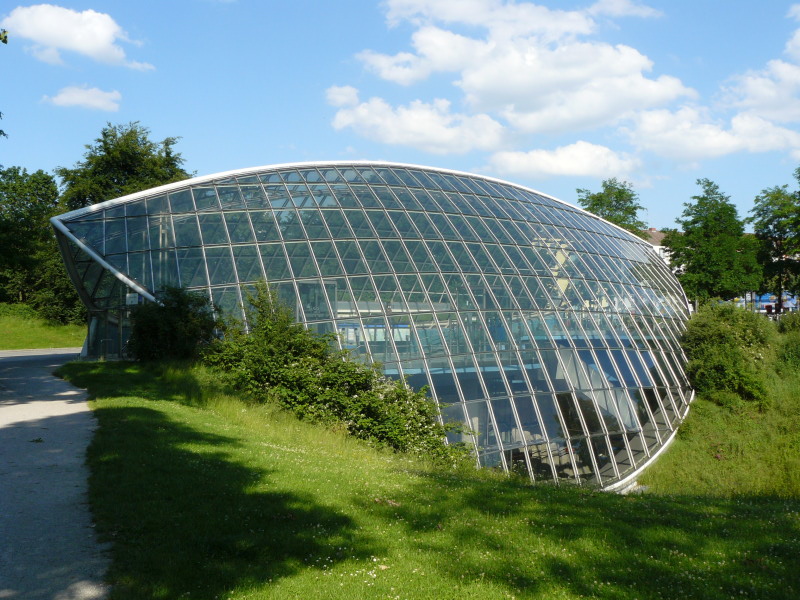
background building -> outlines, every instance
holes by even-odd
[[[52,219],[68,270],[91,314],[85,352],[88,356],[120,356],[127,338],[129,306],[156,297],[169,285],[207,292],[226,312],[239,318],[249,285],[265,278],[312,331],[338,333],[340,344],[362,358],[380,361],[387,376],[407,378],[412,387],[428,386],[445,420],[463,422],[466,431],[450,438],[473,445],[479,464],[527,473],[535,480],[564,479],[610,487],[626,483],[664,447],[687,411],[692,395],[683,369],[685,358],[677,341],[687,317],[686,300],[676,278],[647,242],[582,210],[529,189],[485,177],[407,165],[350,162],[283,165],[230,172],[180,182],[91,206]]]

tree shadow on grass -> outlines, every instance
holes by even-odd
[[[177,598],[183,595],[204,599],[216,598],[235,588],[258,586],[311,567],[316,557],[327,556],[334,564],[339,558],[337,548],[350,547],[347,558],[365,558],[380,551],[356,532],[352,520],[316,503],[312,497],[278,491],[263,491],[271,472],[236,462],[242,456],[234,451],[241,443],[235,438],[201,431],[174,421],[154,407],[115,406],[95,410],[100,426],[88,453],[92,470],[90,493],[101,538],[112,542],[113,561],[109,576],[114,598]]]
[[[718,499],[703,497],[660,497],[644,495],[623,496],[574,488],[532,487],[512,481],[477,481],[473,478],[422,473],[419,482],[389,503],[372,504],[369,509],[391,522],[401,522],[420,551],[443,557],[435,562],[442,576],[460,582],[488,580],[507,589],[510,595],[547,597],[556,588],[577,596],[604,598],[681,598],[728,599],[732,597],[797,599],[800,595],[800,500],[753,497]]]

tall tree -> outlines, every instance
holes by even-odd
[[[645,231],[647,224],[639,218],[638,214],[643,208],[631,183],[613,178],[602,181],[602,191],[593,193],[586,189],[576,189],[580,206],[596,215],[621,227],[642,238],[646,239],[647,235]]]
[[[33,307],[40,315],[49,320],[63,322],[83,322],[85,311],[68,277],[48,218],[59,211],[57,186],[53,177],[40,170],[29,174],[23,167],[0,168],[0,301],[21,302]]]
[[[181,166],[185,160],[173,150],[178,138],[169,137],[158,143],[149,140],[150,130],[136,122],[125,125],[107,125],[92,145],[87,145],[83,161],[77,163],[73,168],[60,167],[55,170],[63,184],[62,202],[66,209],[72,210],[160,185],[185,179],[190,176]]]
[[[748,291],[757,289],[761,279],[761,272],[756,256],[758,244],[756,238],[744,235],[744,222],[729,197],[723,194],[715,183],[707,179],[698,179],[697,184],[702,188],[702,194],[692,197],[693,203],[685,203],[681,218],[675,219],[683,231],[668,230],[662,243],[670,250],[671,264],[677,269],[677,275],[689,298],[693,300],[704,300],[717,297],[727,299],[742,295]]]
[[[0,42],[4,44],[8,44],[8,34],[6,30],[4,29],[0,29]],[[7,137],[7,135],[1,128],[0,131],[0,137]],[[0,118],[2,118],[2,114],[0,111]]]
[[[760,241],[759,257],[764,273],[763,289],[776,295],[778,312],[782,312],[783,296],[784,291],[797,291],[800,274],[800,261],[797,256],[800,252],[800,198],[796,192],[790,192],[787,185],[764,189],[755,199],[749,222],[753,223],[755,235]],[[795,176],[800,181],[800,167],[795,172]]]
[[[58,194],[56,183],[52,176],[40,170],[30,174],[23,168],[12,167],[0,170],[0,299],[17,302],[26,301],[32,285],[31,279],[35,265],[35,256],[42,244],[46,242],[51,235],[48,217],[53,214],[57,206]]]

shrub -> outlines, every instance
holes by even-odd
[[[0,303],[0,317],[12,317],[23,320],[33,320],[41,318],[35,309],[25,304],[15,303]]]
[[[800,332],[800,312],[792,312],[790,313],[786,313],[781,316],[778,322],[778,331],[783,334],[791,332]]]
[[[279,301],[276,294],[264,284],[259,284],[255,295],[249,298],[252,308],[247,311],[247,328],[242,324],[234,324],[227,329],[224,339],[216,341],[205,354],[205,361],[227,373],[234,386],[249,393],[257,401],[275,401],[301,418],[322,423],[343,425],[350,435],[399,451],[415,453],[433,458],[454,458],[465,453],[463,449],[445,445],[447,428],[440,424],[437,406],[427,396],[425,389],[417,391],[411,389],[404,380],[393,380],[382,375],[377,365],[358,362],[346,352],[331,348],[336,337],[316,335],[293,321],[291,309]]]
[[[755,402],[763,407],[767,402],[767,376],[774,367],[774,350],[777,340],[777,333],[774,324],[764,316],[753,313],[730,304],[719,304],[709,303],[701,308],[689,321],[681,343],[688,356],[687,371],[691,384],[700,395],[707,396],[721,392],[729,392],[737,394],[744,400]]]
[[[790,372],[800,370],[800,329],[797,330],[790,330],[782,336],[778,357],[780,370]]]
[[[205,295],[184,290],[180,288],[167,288],[158,303],[147,303],[136,306],[131,312],[132,331],[128,344],[128,351],[135,359],[143,361],[169,359],[193,359],[198,357],[201,349],[214,339],[214,331],[218,324],[217,310]]]

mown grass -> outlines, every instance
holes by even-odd
[[[89,390],[100,426],[89,452],[91,501],[100,537],[112,543],[112,599],[215,598],[438,598],[642,598],[797,598],[800,594],[800,498],[793,494],[767,494],[744,487],[741,493],[718,493],[710,482],[704,489],[685,479],[667,480],[668,461],[694,460],[686,452],[701,426],[692,427],[648,480],[652,493],[624,496],[571,487],[531,486],[489,471],[445,471],[408,457],[377,451],[334,432],[305,424],[267,406],[252,406],[225,394],[212,372],[184,366],[157,367],[126,363],[72,363],[61,371],[66,378]],[[702,408],[694,414],[703,423]],[[797,436],[797,418],[790,425]]]
[[[86,335],[86,327],[77,325],[54,325],[38,318],[24,318],[16,316],[6,316],[0,315],[0,350],[78,347],[82,345]]]

